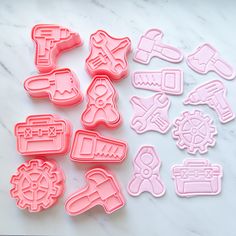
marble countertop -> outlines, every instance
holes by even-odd
[[[66,176],[66,190],[64,195],[55,206],[38,214],[30,214],[17,208],[14,201],[9,194],[10,187],[9,179],[16,169],[25,160],[16,152],[13,128],[17,122],[22,121],[30,114],[51,113],[56,113],[72,122],[74,130],[81,128],[80,115],[85,106],[85,102],[81,105],[63,109],[57,108],[47,100],[34,101],[24,92],[23,83],[26,77],[37,73],[34,63],[34,48],[30,35],[32,26],[38,23],[53,23],[68,27],[80,33],[85,45],[62,55],[59,60],[59,67],[67,66],[76,72],[80,80],[83,94],[91,81],[84,69],[84,61],[88,54],[89,36],[98,29],[104,29],[112,35],[119,37],[128,36],[132,41],[132,47],[135,48],[141,34],[150,28],[161,28],[165,34],[164,41],[179,48],[186,54],[190,53],[199,45],[204,42],[209,42],[219,50],[226,60],[236,67],[236,57],[235,42],[236,2],[232,0],[226,1],[214,0],[199,1],[187,0],[181,1],[169,0],[157,1],[153,0],[111,1],[100,0],[82,1],[54,0],[48,1],[0,0],[0,75],[1,79],[0,90],[0,144],[0,234],[75,235],[125,235],[208,236],[236,236],[235,216],[236,210],[236,121],[223,125],[219,122],[215,113],[205,105],[200,108],[212,117],[218,130],[217,142],[215,147],[210,149],[206,157],[213,163],[218,163],[222,165],[224,170],[222,193],[214,197],[196,197],[188,199],[178,197],[175,193],[174,186],[170,173],[171,166],[176,163],[181,163],[184,158],[188,157],[187,153],[178,149],[169,131],[166,135],[150,132],[138,136],[129,126],[129,121],[132,116],[132,108],[128,99],[133,95],[151,95],[151,92],[135,89],[131,84],[130,76],[115,85],[119,94],[119,101],[118,106],[124,119],[122,126],[115,130],[99,129],[102,134],[126,140],[129,144],[129,151],[127,160],[118,165],[107,165],[117,177],[127,201],[126,207],[111,215],[106,215],[101,208],[97,207],[77,217],[71,217],[66,214],[64,208],[65,198],[84,184],[84,174],[87,169],[95,165],[72,163],[67,156],[58,158],[58,162],[62,167]],[[126,187],[132,173],[132,160],[139,147],[144,144],[154,145],[162,161],[161,177],[165,184],[167,190],[165,195],[161,198],[155,198],[147,193],[135,198],[127,194]],[[228,90],[227,98],[236,113],[236,81],[225,81],[212,72],[202,76],[189,69],[184,61],[176,65],[154,58],[148,66],[135,63],[130,55],[129,60],[131,72],[138,70],[156,70],[166,67],[176,67],[184,69],[184,92],[182,96],[170,97],[172,105],[169,114],[171,120],[178,116],[182,110],[189,109],[182,104],[183,99],[189,91],[202,82],[213,79],[219,79],[223,81]]]

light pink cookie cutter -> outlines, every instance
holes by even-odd
[[[104,75],[99,76],[95,76],[93,80],[88,88],[87,92],[87,96],[88,102],[86,108],[81,116],[81,122],[85,128],[89,129],[93,129],[100,125],[104,125],[110,128],[114,128],[120,125],[121,121],[121,118],[116,105],[117,101],[118,95],[114,87],[108,77]]]
[[[159,71],[142,71],[134,72],[132,76],[132,82],[133,86],[140,89],[144,89],[159,92],[161,92],[172,95],[179,95],[183,93],[183,71],[180,69],[166,68]]]
[[[217,133],[216,127],[212,124],[213,122],[211,118],[207,115],[203,114],[200,110],[195,110],[192,112],[186,111],[182,113],[180,117],[175,120],[173,124],[174,126],[172,133],[173,138],[177,140],[177,146],[181,149],[186,149],[189,154],[195,154],[198,150],[202,155],[208,151],[208,147],[213,147],[216,142],[215,137],[214,137]]]
[[[75,75],[70,69],[66,68],[57,69],[45,74],[41,74],[36,76],[32,76],[26,79],[24,83],[24,88],[32,97],[37,98],[43,98],[48,97],[55,104],[61,106],[66,106],[71,105],[82,102],[83,96],[80,90],[79,83]]]
[[[43,114],[41,115],[32,115],[27,117],[26,122],[16,124],[14,133],[17,139],[17,150],[20,154],[25,155],[37,155],[64,154],[68,151],[69,147],[71,132],[71,126],[69,122],[65,120],[59,118],[58,116],[50,114]]]
[[[153,57],[157,57],[164,60],[169,61],[167,62],[177,63],[181,62],[183,59],[183,55],[180,50],[176,48],[169,45],[166,45],[162,43],[162,39],[164,35],[162,31],[158,29],[150,29],[143,35],[141,37],[138,45],[133,59],[138,62],[144,64],[148,64],[152,58]]]
[[[128,75],[128,67],[127,56],[131,49],[131,42],[128,37],[122,38],[116,38],[112,37],[102,30],[99,30],[90,36],[90,53],[87,59],[85,64],[87,70],[92,77],[96,75],[107,75],[110,79],[115,80],[119,80]]]
[[[210,44],[206,43],[197,48],[194,52],[187,57],[187,63],[190,68],[197,72],[201,74],[206,74],[210,71],[213,71],[223,78],[229,80],[231,80],[235,78],[236,73],[233,67],[223,60],[220,56],[216,49],[211,46]]]
[[[170,101],[168,97],[163,93],[159,93],[147,98],[142,98],[135,96],[133,96],[130,100],[134,110],[134,115],[132,119],[130,124],[132,129],[134,129],[138,134],[143,133],[147,131],[155,131],[159,132],[163,134],[167,132],[170,127],[170,123],[168,119],[168,110],[170,106]]]
[[[125,201],[123,196],[117,183],[117,182],[112,174],[101,168],[95,168],[87,172],[85,176],[87,184],[84,188],[80,189],[68,197],[65,203],[65,208],[67,213],[72,216],[78,215],[83,213],[97,205],[102,206],[107,214],[110,214],[116,211],[125,205]]]
[[[190,159],[185,159],[181,165],[174,165],[172,168],[172,177],[175,183],[175,188],[176,194],[182,197],[187,197],[207,195],[218,195],[221,191],[221,179],[223,175],[223,171],[221,166],[217,164],[212,164],[206,159],[200,158],[196,159],[192,159],[188,158]]]
[[[62,27],[57,25],[45,24],[38,24],[33,27],[31,35],[36,47],[35,58],[35,64],[38,70],[42,73],[47,73],[56,68],[56,62],[57,58],[61,52],[76,47],[80,46],[82,43],[80,36],[77,33],[73,32],[67,28]]]
[[[224,85],[221,81],[217,80],[213,80],[213,81],[208,82],[201,85],[196,88],[189,93],[187,97],[184,101],[184,104],[197,105],[207,105],[216,111],[217,114],[219,118],[220,122],[225,123],[229,122],[235,118],[235,114],[232,110],[226,99],[226,89]]]
[[[83,130],[77,130],[74,139],[70,156],[71,160],[78,162],[85,163],[99,162],[116,163],[122,162],[126,158],[127,154],[128,144],[122,141],[104,137],[93,131]]]
[[[128,193],[133,196],[137,196],[146,191],[151,193],[154,197],[159,197],[163,196],[165,192],[165,188],[163,183],[160,178],[160,174],[159,171],[161,164],[161,162],[153,146],[142,146],[139,150],[136,156],[133,161],[134,171],[132,178],[128,185]]]
[[[48,208],[55,204],[57,200],[62,194],[64,190],[64,183],[65,179],[64,175],[62,171],[56,164],[56,162],[52,161],[45,160],[39,159],[33,159],[28,162],[20,165],[17,170],[16,174],[12,176],[10,181],[13,186],[10,192],[12,198],[15,198],[17,206],[22,209],[26,209],[30,212],[38,212]]]

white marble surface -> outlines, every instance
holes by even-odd
[[[100,129],[101,133],[129,141],[129,154],[127,159],[122,165],[109,165],[118,178],[127,202],[125,207],[112,215],[106,215],[101,208],[95,208],[84,214],[73,218],[65,214],[63,203],[66,196],[84,184],[83,174],[91,165],[77,165],[69,160],[68,156],[57,158],[66,175],[66,192],[57,205],[39,214],[30,214],[17,208],[14,201],[9,195],[10,186],[9,181],[11,175],[24,160],[16,151],[13,130],[14,124],[25,119],[26,115],[41,113],[56,113],[72,121],[75,130],[81,127],[79,120],[81,112],[85,106],[85,102],[80,106],[62,109],[57,108],[47,100],[39,101],[33,101],[25,92],[23,88],[23,82],[26,77],[36,73],[36,69],[34,65],[34,48],[30,36],[30,32],[33,25],[39,23],[54,23],[65,26],[79,32],[84,42],[83,46],[62,55],[59,60],[59,66],[65,66],[74,70],[80,79],[83,93],[91,80],[84,69],[84,62],[88,52],[88,41],[90,34],[99,29],[104,29],[114,36],[130,36],[134,49],[141,33],[150,28],[155,27],[162,29],[165,33],[164,41],[177,46],[187,54],[203,42],[209,42],[216,47],[227,60],[236,67],[236,45],[235,40],[236,4],[235,0],[221,1],[188,1],[156,1],[152,0],[134,1],[100,1],[96,0],[86,1],[52,1],[0,0],[0,105],[1,109],[0,118],[0,234],[19,234],[80,235],[130,235],[207,236],[236,236],[235,216],[236,212],[236,121],[224,125],[220,124],[214,112],[205,106],[200,108],[211,115],[218,130],[217,144],[204,156],[213,162],[221,164],[224,169],[223,187],[221,195],[214,197],[198,197],[187,199],[177,197],[174,191],[174,186],[170,176],[170,167],[175,163],[180,163],[188,155],[177,148],[170,132],[165,135],[150,133],[139,135],[129,128],[129,121],[132,115],[132,109],[128,98],[133,95],[148,95],[153,93],[146,91],[138,90],[132,87],[130,76],[116,85],[119,95],[119,108],[124,118],[123,124],[119,129],[112,131]],[[136,198],[130,197],[125,190],[132,171],[132,158],[141,144],[154,145],[162,161],[161,176],[166,186],[167,191],[164,197],[157,199],[146,193]],[[185,82],[184,95],[179,97],[171,97],[170,117],[172,121],[182,110],[188,109],[181,104],[185,95],[196,85],[208,80],[220,78],[212,72],[202,77],[189,69],[184,62],[174,65],[154,58],[148,66],[133,62],[130,55],[130,71],[149,69],[160,69],[164,67],[178,67],[183,69],[185,73]],[[236,81],[226,81],[222,80],[228,89],[228,100],[236,112],[235,102],[236,98]]]

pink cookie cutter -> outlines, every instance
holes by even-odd
[[[203,195],[218,195],[221,191],[221,179],[223,175],[223,171],[221,166],[216,164],[212,164],[206,159],[200,158],[196,159],[192,159],[188,158],[190,159],[185,159],[182,165],[174,165],[172,168],[172,177],[175,183],[175,188],[176,194],[182,197],[189,197]]]
[[[200,46],[191,54],[187,57],[187,63],[190,68],[197,72],[201,74],[205,74],[209,72],[209,71],[213,71],[223,78],[229,80],[230,80],[234,79],[236,74],[234,68],[222,59],[216,49],[211,46],[211,45],[206,43]]]
[[[49,72],[54,69],[55,69],[56,65],[56,61],[58,56],[61,52],[81,45],[82,43],[80,36],[76,33],[66,28],[57,25],[45,24],[38,24],[33,27],[32,32],[32,38],[35,43],[36,48],[35,57],[35,64],[37,68],[41,73],[45,73]]]
[[[206,104],[217,112],[219,119],[222,123],[226,123],[234,119],[235,115],[231,108],[226,99],[226,89],[224,85],[221,81],[217,80],[213,80],[213,81],[208,82],[201,85],[196,88],[190,92],[184,102],[184,104],[197,105],[202,105]]]
[[[15,135],[17,139],[17,150],[20,154],[25,155],[39,155],[44,154],[42,155],[59,154],[64,154],[68,151],[71,133],[71,126],[69,122],[65,120],[60,119],[58,116],[50,114],[44,114],[42,115],[32,115],[27,117],[26,122],[22,123],[17,123],[15,127]]]
[[[161,162],[153,146],[142,146],[139,150],[137,155],[136,156],[133,161],[134,171],[132,178],[128,185],[128,193],[133,196],[137,196],[141,194],[141,193],[145,191],[149,192],[155,197],[159,197],[163,196],[165,192],[165,188],[163,183],[160,178],[160,174],[159,171],[161,164]]]
[[[88,103],[86,108],[81,117],[81,122],[85,128],[89,129],[93,129],[100,125],[104,125],[110,128],[114,128],[118,126],[121,122],[121,118],[117,108],[116,102],[117,102],[118,95],[116,91],[111,82],[107,76],[103,75],[104,76],[95,76],[88,89],[87,92]]]
[[[127,143],[117,140],[103,137],[96,132],[85,130],[78,130],[75,135],[72,147],[71,155],[70,156],[73,161],[82,162],[104,162],[115,163],[122,162],[126,158],[127,154]]]
[[[212,124],[213,122],[211,118],[207,115],[203,114],[200,110],[195,110],[192,112],[186,111],[181,114],[181,116],[174,121],[174,126],[172,134],[173,138],[177,140],[177,146],[181,149],[186,149],[189,154],[195,154],[198,150],[202,155],[208,151],[208,147],[213,147],[216,141],[214,137],[217,133],[216,127]]]
[[[168,110],[170,106],[170,101],[168,97],[163,93],[159,93],[147,98],[142,98],[135,96],[132,97],[130,101],[133,107],[134,111],[134,115],[131,121],[131,128],[135,130],[138,134],[143,133],[147,131],[155,131],[159,132],[163,134],[167,132],[170,127],[170,123],[168,119]]]
[[[71,70],[67,68],[59,69],[54,70],[49,73],[30,77],[25,80],[24,86],[25,90],[34,98],[41,98],[48,97],[55,104],[61,106],[66,106],[75,104],[79,103],[83,100],[83,96],[80,90],[79,83],[75,74]]]
[[[64,184],[65,180],[64,175],[61,169],[57,166],[56,162],[52,161],[45,160],[39,159],[33,159],[28,162],[20,165],[17,170],[16,174],[12,176],[10,181],[13,186],[10,192],[11,196],[16,199],[16,203],[18,207],[22,209],[26,209],[30,212],[38,212],[48,208],[55,204],[57,200],[62,194],[64,190]]]
[[[131,42],[128,37],[122,38],[116,38],[112,37],[102,30],[99,30],[90,36],[90,53],[87,59],[85,64],[87,70],[92,77],[96,75],[106,75],[113,80],[119,80],[128,75],[128,69],[127,56],[131,49]]]
[[[70,196],[68,198],[65,203],[65,209],[68,214],[73,216],[81,214],[92,208],[97,205],[101,205],[104,209],[107,214],[111,214],[125,205],[125,201],[123,196],[117,183],[113,175],[101,168],[96,168],[87,172],[85,176],[86,180],[88,184],[84,188],[80,189],[74,193]]]
[[[133,59],[138,62],[144,64],[148,64],[152,58],[153,57],[157,57],[164,60],[169,61],[167,62],[177,63],[181,62],[183,58],[183,55],[180,50],[176,48],[162,43],[162,39],[164,35],[162,31],[158,29],[150,29],[143,35],[141,37]]]
[[[183,93],[183,70],[179,69],[166,68],[159,71],[142,71],[133,73],[132,78],[132,83],[134,87],[158,92],[161,92],[172,95],[179,95]]]

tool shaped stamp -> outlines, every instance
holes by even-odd
[[[180,117],[176,119],[173,123],[174,127],[172,131],[172,136],[177,142],[177,146],[181,149],[186,149],[187,152],[194,155],[197,151],[201,154],[207,153],[209,147],[213,147],[216,142],[215,136],[217,133],[216,127],[213,124],[213,120],[207,115],[198,110],[194,110],[193,112],[187,111],[183,112]]]
[[[85,176],[87,184],[84,188],[80,189],[68,197],[65,203],[65,209],[68,214],[73,216],[81,214],[98,205],[102,206],[107,214],[110,214],[116,211],[125,205],[125,201],[117,182],[114,176],[109,172],[102,168],[94,168],[87,172]]]
[[[133,161],[134,172],[133,173],[132,178],[128,185],[128,193],[133,196],[137,196],[146,191],[147,192],[151,193],[154,197],[159,197],[163,196],[165,192],[165,188],[163,183],[160,178],[160,170],[161,162],[153,146],[142,146],[139,150],[136,156]]]
[[[175,184],[175,190],[177,195],[183,197],[188,197],[208,195],[218,195],[221,191],[221,180],[223,176],[223,171],[221,166],[217,164],[212,164],[206,159],[200,158],[196,159],[188,158],[183,161],[183,164],[177,165],[172,166],[172,178]]]
[[[66,50],[68,50],[78,46],[83,45],[79,34],[72,31],[67,28],[56,25],[46,24],[38,24],[33,27],[31,35],[36,47],[35,56],[35,64],[40,73],[47,73],[55,69],[57,59],[60,53]]]
[[[32,76],[26,79],[24,83],[24,88],[32,97],[37,98],[41,98],[48,97],[56,105],[63,106],[67,106],[79,103],[83,100],[83,96],[80,90],[79,83],[77,79],[75,74],[70,69],[66,68],[57,69],[45,74],[40,74],[36,76]]]
[[[181,95],[183,92],[183,71],[180,69],[167,68],[159,71],[138,71],[133,73],[132,78],[132,82],[133,86],[140,89],[144,89],[153,91],[157,92],[161,92],[172,95]]]
[[[207,74],[209,71],[213,71],[223,78],[227,80],[231,80],[235,78],[236,74],[235,69],[225,61],[223,60],[218,52],[214,47],[207,43],[205,43],[197,48],[194,52],[187,57],[187,63],[190,68],[195,71],[201,74]]]
[[[226,123],[231,121],[235,118],[235,114],[226,99],[226,88],[222,82],[218,80],[214,80],[203,84],[199,86],[190,92],[187,97],[184,101],[184,104],[197,105],[207,105],[211,108],[215,110],[218,116],[221,123]]]
[[[111,82],[107,76],[103,75],[104,76],[95,76],[89,87],[87,91],[87,98],[88,102],[85,110],[82,114],[81,118],[81,122],[85,128],[89,129],[93,129],[99,125],[104,125],[110,128],[114,128],[118,126],[121,122],[121,118],[116,105],[117,101],[118,95],[116,91]]]
[[[133,59],[138,62],[144,64],[148,64],[153,57],[155,57],[168,61],[168,62],[177,63],[181,62],[183,60],[183,56],[182,52],[178,49],[172,46],[168,45],[162,43],[162,39],[164,35],[162,31],[158,29],[150,29],[143,35],[141,37],[138,45]]]
[[[134,110],[134,115],[131,121],[131,128],[135,130],[138,134],[143,133],[147,131],[155,131],[159,132],[163,134],[167,132],[170,127],[170,123],[168,119],[168,112],[170,105],[170,101],[168,97],[163,93],[156,93],[156,94],[150,97],[144,98],[133,96],[130,100]]]
[[[131,42],[128,37],[122,38],[115,38],[111,36],[102,30],[99,30],[90,36],[90,53],[87,59],[85,64],[87,70],[92,77],[96,75],[107,75],[110,79],[115,80],[119,80],[127,76],[128,72],[128,67],[127,56],[131,49]]]

